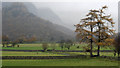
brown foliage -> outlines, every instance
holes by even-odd
[[[114,35],[115,31],[113,28],[114,27],[114,23],[112,18],[110,16],[112,15],[105,15],[104,10],[109,7],[105,6],[103,6],[101,9],[97,10],[90,10],[90,12],[86,15],[87,17],[81,20],[79,24],[75,25],[76,27],[75,33],[76,31],[77,33],[76,37],[81,39],[81,41],[86,40],[88,40],[91,44],[91,51],[92,49],[92,44],[93,42],[97,44],[98,46],[98,54],[99,56],[99,52],[100,46],[98,45],[111,45],[111,43],[107,44],[105,44],[109,42],[113,40],[109,38],[113,35]]]

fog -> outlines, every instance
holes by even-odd
[[[108,7],[108,9],[106,9],[106,13],[107,15],[111,14],[112,17],[114,22],[115,22],[115,28],[117,33],[118,27],[117,29],[118,25],[118,20],[117,22],[118,18],[118,6],[117,2],[35,2],[37,3],[33,3],[38,9],[42,7],[43,9],[43,7],[45,8],[49,8],[51,9],[58,15],[68,28],[73,29],[75,29],[74,25],[78,23],[79,23],[80,19],[84,18],[87,13],[88,13],[90,9],[98,9],[105,5],[109,6]]]
[[[111,14],[114,22],[115,22],[115,28],[117,33],[118,31],[118,4],[117,0],[115,1],[111,0],[107,1],[99,0],[98,1],[94,0],[83,0],[85,1],[80,0],[78,3],[78,0],[69,0],[71,1],[65,0],[58,0],[58,3],[56,0],[52,0],[52,2],[51,2],[47,0],[42,1],[44,0],[37,1],[39,0],[26,0],[23,2],[33,2],[33,3],[38,9],[41,8],[50,8],[53,12],[57,14],[63,22],[65,26],[73,30],[75,30],[75,29],[74,25],[78,23],[79,23],[80,19],[84,18],[85,16],[89,11],[89,10],[94,9],[98,9],[105,5],[108,6],[108,10],[107,8],[106,13],[107,15]],[[22,2],[19,0],[11,0],[12,2],[16,1],[14,2],[18,1],[16,2]],[[9,0],[4,0],[7,1]]]

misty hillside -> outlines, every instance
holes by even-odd
[[[65,30],[64,29],[64,27],[54,24],[47,20],[41,18],[37,16],[32,13],[30,13],[27,7],[22,3],[3,3],[2,14],[2,20],[3,18],[2,22],[3,20],[2,27],[3,35],[7,35],[11,38],[9,39],[14,39],[18,38],[22,35],[26,36],[27,37],[32,36],[30,35],[35,35],[39,41],[58,41],[62,39],[68,39],[73,37],[68,33],[68,34],[63,32],[62,30]],[[57,28],[61,28],[63,29],[61,30]],[[72,32],[73,31],[69,32],[72,33]]]
[[[29,2],[26,2],[24,3],[29,11],[37,16],[50,21],[53,23],[56,23],[60,25],[64,25],[64,24],[60,18],[59,17],[59,16],[54,13],[51,9],[46,7],[42,8],[43,7],[37,8],[33,5],[33,4]]]
[[[65,23],[63,23],[63,21],[60,19],[60,17],[49,8],[44,7],[44,8],[40,7],[38,10],[32,3],[29,2],[25,2],[24,5],[26,5],[27,8],[29,11],[30,12],[41,18],[43,18],[43,19],[47,20],[53,23],[53,24],[56,24],[57,26],[56,29],[57,29],[68,35],[70,35],[70,36],[75,36],[74,31],[68,28],[64,27],[66,26]],[[62,28],[61,27],[62,27]],[[61,29],[60,28],[61,28]]]

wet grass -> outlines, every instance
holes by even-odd
[[[1,49],[8,49],[21,50],[42,50],[43,48],[42,49],[42,44],[20,44],[20,47],[4,47]],[[72,46],[71,46],[69,50],[78,50],[83,50],[83,46],[87,46],[89,44],[76,44]],[[54,50],[68,50],[67,48],[60,49],[62,48],[58,45],[60,44],[56,44],[54,48],[56,49]],[[52,50],[53,48],[52,49],[53,45],[52,44],[48,44],[48,48],[46,49]],[[108,47],[101,47],[101,50],[112,50]],[[97,46],[96,46],[92,49],[97,50]],[[76,47],[80,46],[79,47],[79,48]]]
[[[2,63],[3,66],[118,66],[119,61],[112,61],[107,59],[99,58],[80,58],[78,59],[46,59],[32,60],[3,60]]]

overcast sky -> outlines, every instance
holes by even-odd
[[[51,9],[62,19],[64,23],[68,24],[72,29],[74,27],[71,27],[75,24],[79,23],[80,19],[84,18],[87,13],[88,13],[90,9],[98,9],[105,5],[109,6],[108,7],[107,11],[106,9],[106,14],[111,14],[113,19],[116,24],[115,25],[115,29],[118,30],[118,0],[26,0],[22,1],[23,2],[34,2],[35,6],[38,8],[43,7],[47,7]],[[6,1],[9,2],[9,1],[16,2],[21,2],[20,0],[4,0],[5,3]]]
[[[116,31],[118,26],[117,24],[118,20],[117,22],[118,18],[118,3],[116,2],[44,2],[38,3],[39,2],[35,3],[34,3],[38,8],[43,7],[45,8],[46,7],[51,9],[61,18],[63,22],[67,24],[67,25],[71,27],[72,30],[75,24],[79,23],[80,19],[84,18],[87,13],[88,13],[90,9],[98,9],[105,5],[109,6],[108,7],[107,11],[106,9],[106,13],[107,15],[111,14],[114,22],[116,23],[115,25],[116,29],[115,27]]]

